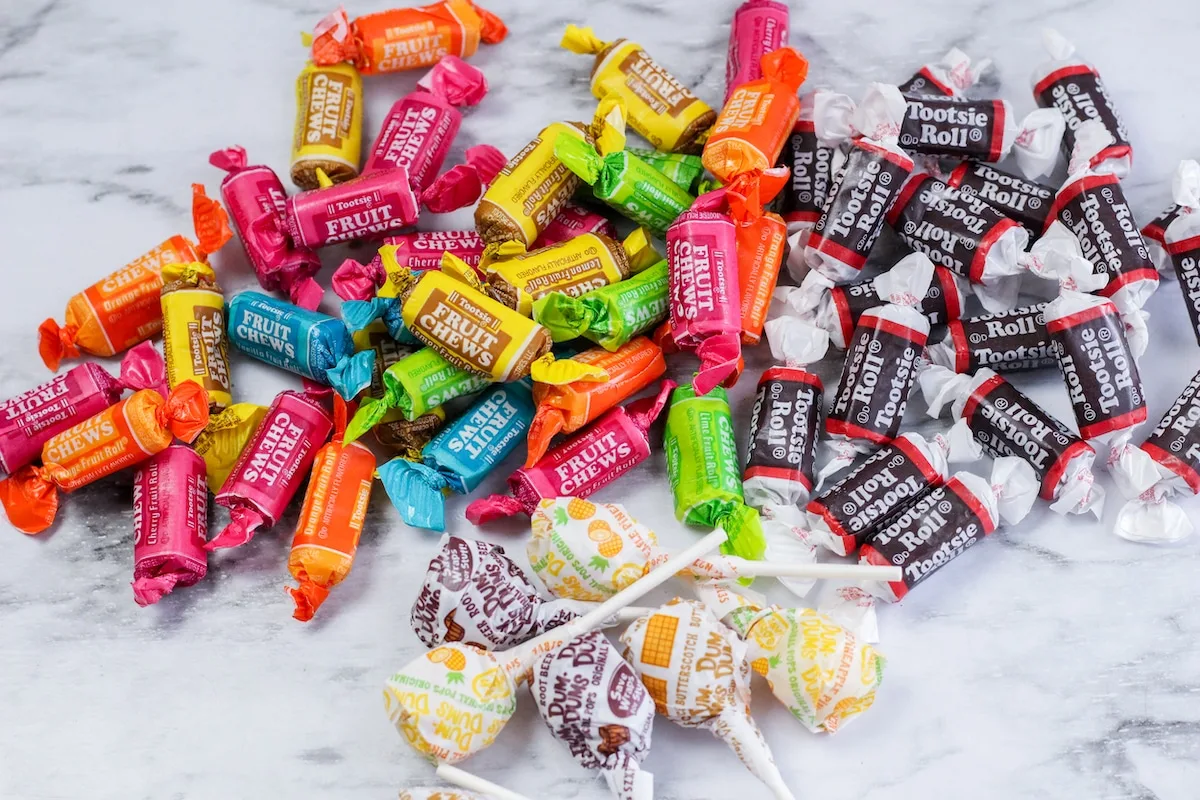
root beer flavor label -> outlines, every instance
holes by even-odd
[[[1082,253],[1093,265],[1097,273],[1109,276],[1109,283],[1096,293],[1109,298],[1125,285],[1139,281],[1158,282],[1158,275],[1145,242],[1116,175],[1105,173],[1086,175],[1066,185],[1059,191],[1047,221],[1059,220],[1078,238]]]
[[[800,121],[786,142],[780,164],[790,168],[792,177],[784,189],[781,214],[788,223],[800,222],[815,224],[820,217],[825,206],[834,177],[832,173],[835,148],[824,146],[818,141],[812,121]]]
[[[747,461],[743,476],[747,483],[756,478],[765,485],[777,486],[778,502],[795,502],[798,498],[796,491],[787,491],[786,487],[793,483],[802,488],[805,496],[812,488],[812,477],[819,431],[820,414],[823,386],[817,376],[802,369],[777,367],[767,370],[760,380],[751,419]]]
[[[865,142],[857,142],[851,149],[845,167],[837,177],[830,191],[830,197],[808,243],[808,249],[826,254],[855,270],[861,269],[882,228],[886,215],[896,200],[913,167],[911,160],[899,153]]]
[[[1069,461],[1090,447],[1062,423],[1048,414],[1001,376],[993,375],[978,386],[969,396],[963,410],[962,417],[968,424],[975,438],[989,455],[995,458],[1014,455],[1032,466],[1043,487],[1042,498],[1051,499]]]
[[[1200,493],[1200,402],[1200,373],[1197,372],[1148,438],[1139,446],[1157,462],[1185,480],[1193,493]]]
[[[1067,126],[1061,145],[1068,157],[1073,153],[1078,127],[1090,119],[1099,119],[1115,141],[1093,159],[1093,164],[1109,158],[1125,156],[1132,151],[1125,124],[1116,110],[1100,76],[1094,69],[1084,64],[1072,64],[1050,73],[1035,85],[1033,93],[1039,106],[1059,109],[1064,117]]]
[[[1125,338],[1123,324],[1112,303],[1104,303],[1065,317],[1048,321],[1047,325],[1067,388],[1081,436],[1086,440],[1114,431],[1128,428],[1143,422],[1147,418],[1146,401],[1137,366]]]
[[[958,166],[947,179],[947,184],[963,193],[973,194],[993,206],[1009,218],[1016,220],[1036,234],[1040,234],[1046,227],[1048,214],[1053,203],[1055,193],[1053,189],[1001,170],[991,164],[969,161]]]
[[[903,573],[902,581],[885,584],[898,601],[916,585],[944,566],[993,531],[996,525],[984,506],[971,490],[956,477],[949,480],[945,485],[933,489],[895,517],[884,529],[876,533],[862,549],[862,560],[868,563],[901,566]]]
[[[899,137],[899,145],[907,151],[946,156],[958,156],[993,162],[1000,160],[1003,150],[1005,111],[1003,100],[973,100],[927,97],[908,97],[908,106]]]
[[[958,191],[932,176],[915,176],[908,181],[888,216],[888,221],[907,245],[914,250],[925,254],[934,264],[945,267],[975,283],[981,283],[990,247],[1007,231],[1017,228],[1018,224],[975,195]]]
[[[829,408],[826,428],[829,433],[880,444],[888,443],[897,436],[915,376],[915,361],[926,341],[926,334],[869,313],[863,317],[848,348],[847,359],[835,397]]]
[[[1176,273],[1197,342],[1200,342],[1200,235],[1182,241],[1168,243],[1165,248],[1170,257]]]
[[[989,368],[996,372],[1011,372],[1026,371],[1054,365],[1057,361],[1045,323],[1045,303],[952,322],[949,326],[950,337],[954,347],[955,371],[959,373],[972,373],[981,368]]]
[[[912,503],[930,488],[942,483],[943,477],[905,434],[878,450],[836,485],[809,503],[806,508],[807,513],[823,518],[833,536],[832,546],[839,555],[852,554],[876,530],[886,523],[897,512]]]

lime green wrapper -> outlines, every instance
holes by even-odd
[[[650,149],[636,148],[627,148],[627,152],[631,153],[648,165],[659,171],[679,187],[685,191],[695,195],[699,194],[698,189],[705,171],[700,156],[680,153],[664,153]]]
[[[718,386],[704,396],[696,396],[691,384],[678,386],[672,394],[664,435],[664,448],[677,519],[688,524],[713,528],[721,526],[730,538],[722,547],[722,553],[759,561],[765,556],[766,543],[757,511],[745,505],[731,412],[725,390]]]
[[[581,337],[588,339],[610,351],[615,351],[636,336],[653,328],[666,319],[669,305],[667,260],[663,260],[630,278],[594,290],[579,297],[571,297],[561,292],[551,292],[535,300],[533,306],[533,319],[549,330],[555,343]]]
[[[379,399],[369,397],[364,399],[346,429],[345,442],[353,441],[380,423],[391,409],[398,409],[407,421],[413,421],[445,402],[478,391],[491,382],[484,376],[458,368],[447,361],[433,349],[425,347],[391,365],[382,373],[383,397]]]
[[[555,155],[564,165],[592,187],[593,196],[637,223],[659,234],[663,234],[673,221],[691,206],[696,197],[680,187],[664,174],[624,149],[601,157],[592,144],[569,135],[560,135],[555,144]]]

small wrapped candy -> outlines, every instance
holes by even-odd
[[[440,0],[425,6],[387,10],[350,19],[341,7],[323,18],[313,30],[311,44],[313,62],[323,65],[351,62],[366,76],[433,66],[448,55],[466,58],[474,54],[480,43],[494,44],[504,40],[507,30],[500,18],[467,0]]]
[[[534,404],[528,379],[508,384],[495,385],[487,389],[467,411],[439,432],[420,452],[419,462],[400,455],[378,468],[377,475],[404,522],[410,526],[440,531],[445,529],[445,489],[466,495],[474,490],[497,465],[517,449],[534,416]]]
[[[47,440],[41,451],[42,465],[24,467],[0,482],[0,499],[13,526],[25,533],[34,534],[44,531],[53,523],[59,504],[58,491],[69,492],[143,461],[167,448],[175,438],[191,442],[208,423],[208,401],[204,389],[192,382],[185,382],[165,397],[155,389],[143,389]]]
[[[392,255],[395,267],[408,271],[416,272],[441,268],[443,253],[448,252],[477,270],[484,252],[484,242],[473,229],[460,231],[417,231],[385,237],[380,246],[395,246]],[[335,294],[343,300],[368,301],[390,279],[381,256],[377,253],[366,265],[349,258],[335,270],[331,281]]]
[[[418,453],[432,438],[445,422],[446,416],[444,409],[439,404],[414,420],[407,420],[399,408],[390,408],[381,421],[374,429],[375,437],[381,445],[407,455]],[[415,352],[414,348],[397,342],[391,337],[382,323],[377,322],[354,334],[356,350],[373,349],[376,357],[372,372],[371,386],[366,395],[375,400],[383,400],[387,394],[384,377],[386,371],[401,360]]]
[[[763,372],[758,384],[749,426],[746,463],[743,472],[743,491],[747,504],[757,508],[769,505],[803,506],[812,490],[817,443],[820,435],[821,410],[824,388],[819,376],[790,361],[788,367],[772,367]],[[820,347],[820,352],[811,352],[812,361],[819,361],[825,350]]]
[[[191,586],[204,578],[207,570],[207,554],[204,548],[207,525],[208,498],[205,461],[188,446],[173,444],[140,465],[134,475],[133,500],[134,546],[134,578],[132,584],[135,602],[142,607],[154,604],[177,587]]]
[[[785,144],[779,163],[791,169],[791,179],[783,192],[779,210],[788,228],[790,253],[787,260],[789,272],[797,282],[802,281],[809,269],[805,259],[805,247],[809,235],[821,217],[829,197],[829,193],[845,161],[845,156],[837,145],[845,135],[839,130],[836,134],[836,141],[829,142],[817,137],[815,123],[816,117],[829,118],[832,107],[854,108],[850,97],[823,89],[819,89],[802,96],[799,118]]]
[[[656,170],[663,174],[682,190],[694,196],[701,186],[706,184],[704,167],[700,156],[694,154],[674,153],[665,153],[651,149],[626,146],[626,150]]]
[[[829,192],[824,209],[805,245],[805,261],[810,268],[836,284],[855,278],[862,268],[903,185],[913,170],[913,160],[898,147],[899,130],[908,104],[895,86],[873,83],[857,108],[851,103],[830,103],[813,119],[817,138],[833,146],[849,137],[850,151]]]
[[[990,59],[981,59],[973,62],[967,54],[957,48],[951,48],[939,61],[924,65],[913,77],[897,87],[905,96],[922,96],[961,97],[976,84],[992,63]]]
[[[1045,320],[1045,302],[1035,305],[949,322],[948,329],[942,341],[930,344],[926,347],[925,356],[930,362],[958,373],[971,373],[985,367],[1000,373],[1026,371],[1057,365],[1057,360],[1052,350]]]
[[[559,291],[546,294],[533,302],[533,319],[550,331],[555,342],[568,341],[581,336],[615,352],[635,337],[648,331],[667,318],[669,303],[669,263],[664,259],[634,276],[619,282],[598,288],[575,298]]]
[[[1066,130],[1062,140],[1063,151],[1070,157],[1074,151],[1080,126],[1087,120],[1097,119],[1113,138],[1103,149],[1089,155],[1090,166],[1111,172],[1119,178],[1125,177],[1131,169],[1132,149],[1127,131],[1095,67],[1075,56],[1075,46],[1054,30],[1047,28],[1041,34],[1049,59],[1035,69],[1032,80],[1034,98],[1040,106],[1058,109],[1065,118]]]
[[[236,547],[249,542],[259,527],[275,525],[305,480],[319,449],[328,441],[333,429],[333,420],[318,400],[306,392],[285,391],[276,396],[228,476],[218,488],[215,503],[230,509],[230,523],[205,546],[207,550]]]
[[[944,484],[924,494],[912,505],[893,517],[885,528],[877,532],[860,549],[860,562],[868,564],[901,566],[904,571],[902,580],[867,584],[867,588],[877,597],[888,602],[898,602],[915,586],[993,532],[1000,524],[1015,525],[1027,515],[1038,493],[1038,481],[1031,466],[1020,458],[1003,457],[995,460],[989,480],[969,472],[958,472]]]
[[[352,398],[370,385],[374,353],[370,351],[356,353],[351,334],[341,320],[254,291],[245,291],[233,297],[228,304],[228,339],[240,350],[261,361],[332,387],[345,398]]]
[[[642,391],[666,372],[666,366],[661,349],[646,337],[639,337],[611,352],[597,347],[573,356],[574,360],[595,364],[608,374],[608,380],[602,383],[581,381],[561,386],[534,384],[533,394],[536,410],[528,429],[528,450],[524,467],[531,468],[545,455],[554,436],[560,433],[574,433],[619,403]]]
[[[210,414],[209,422],[193,442],[191,447],[205,462],[208,488],[215,493],[220,489],[231,472],[268,411],[267,407],[250,403],[235,403],[216,414]]]
[[[555,154],[561,162],[591,188],[594,197],[638,224],[647,228],[659,235],[694,202],[695,197],[661,172],[625,148],[625,105],[619,95],[609,95],[601,104],[603,112],[603,129],[598,131],[593,142],[584,141],[571,134],[560,134],[555,143]]]
[[[787,44],[789,29],[789,12],[787,4],[774,0],[746,0],[735,11],[731,25],[726,64],[726,89],[724,102],[728,102],[734,91],[742,85],[759,80],[763,75],[761,60],[766,54],[778,50]]]
[[[953,416],[967,424],[975,438],[993,457],[1011,456],[1023,459],[1033,468],[1041,484],[1041,498],[1053,502],[1050,508],[1060,514],[1093,512],[1099,519],[1102,515],[1105,493],[1103,486],[1097,485],[1092,469],[1095,457],[1093,448],[999,375],[987,368],[981,368],[973,375],[957,374],[936,364],[922,373],[919,380],[931,416],[937,417],[945,405],[951,402]]]
[[[714,125],[702,155],[704,166],[719,180],[727,184],[740,175],[765,172],[776,164],[785,142],[791,133],[799,115],[800,103],[798,91],[808,74],[808,61],[796,50],[785,46],[761,56],[762,78],[739,86],[730,95]]]
[[[225,212],[217,202],[205,197],[203,185],[193,184],[193,222],[198,243],[193,243],[184,236],[174,236],[71,298],[67,303],[65,324],[60,327],[51,317],[38,327],[39,353],[49,369],[56,371],[63,358],[76,358],[83,352],[102,357],[112,356],[157,335],[163,329],[160,296],[163,284],[161,269],[168,263],[203,261],[232,237]]]
[[[318,65],[310,62],[305,65],[297,79],[296,88],[297,107],[290,170],[292,182],[301,189],[312,190],[321,186],[318,169],[334,183],[344,182],[359,175],[364,110],[363,85],[359,71],[351,64]]]
[[[211,410],[221,410],[232,403],[232,390],[225,329],[225,301],[211,266],[200,262],[167,264],[162,271],[163,287],[161,297],[165,359],[169,387],[174,388],[186,381],[194,381],[207,391]]]
[[[946,185],[963,193],[970,193],[980,198],[1009,218],[1021,223],[1034,236],[1040,235],[1047,225],[1047,215],[1050,210],[1056,191],[1052,188],[1002,170],[992,164],[970,161],[964,161],[942,179]]]
[[[568,202],[557,213],[534,242],[531,249],[537,249],[555,244],[585,233],[601,233],[615,240],[618,235],[616,228],[607,217],[578,205]]]
[[[730,539],[723,547],[723,552],[750,560],[759,560],[764,556],[766,544],[758,512],[745,504],[741,475],[729,404],[724,388],[716,387],[702,397],[690,386],[681,386],[672,393],[663,440],[676,517],[683,523],[711,528],[720,527],[728,533]]]
[[[750,664],[746,659],[748,647],[702,603],[675,598],[666,605],[635,621],[621,636],[625,657],[639,674],[659,713],[681,726],[707,729],[727,743],[747,768],[770,789],[777,800],[791,800],[793,796],[783,781],[770,750],[750,713]]]
[[[11,474],[36,459],[49,439],[116,403],[126,389],[137,390],[162,387],[165,383],[165,363],[150,342],[144,342],[130,349],[122,359],[118,376],[114,377],[96,363],[81,364],[46,382],[0,404],[0,471]]]
[[[300,586],[287,589],[295,602],[294,619],[305,622],[310,621],[333,587],[345,579],[351,569],[368,507],[376,464],[374,455],[361,443],[345,443],[346,406],[342,399],[335,395],[333,439],[317,451],[288,561],[289,572]]]
[[[641,770],[641,762],[650,750],[655,708],[646,689],[634,671],[602,632],[591,631],[568,642],[560,648],[541,657],[533,666],[530,679],[530,692],[541,716],[556,739],[567,745],[578,763],[585,768],[600,771],[614,795],[621,800],[653,800],[653,776]]]
[[[1156,221],[1162,226],[1161,247],[1173,267],[1181,287],[1186,287],[1183,294],[1189,319],[1198,343],[1200,343],[1200,298],[1194,288],[1200,283],[1200,214],[1200,164],[1193,160],[1185,160],[1178,166],[1173,179],[1174,211],[1168,211]]]
[[[693,585],[698,597],[748,645],[747,659],[752,670],[766,679],[771,692],[808,731],[836,733],[844,724],[872,707],[887,661],[869,644],[863,643],[852,633],[816,610],[760,606],[719,583],[701,581]]]
[[[591,29],[568,25],[560,43],[561,47],[578,54],[592,54],[596,56],[590,79],[591,91],[600,100],[613,93],[624,100],[629,112],[630,125],[658,150],[669,152],[696,152],[699,148],[703,137],[716,119],[716,113],[669,72],[651,58],[638,43],[624,39],[605,42],[598,39]]]
[[[418,199],[412,188],[407,172],[401,168],[381,169],[335,185],[321,169],[316,169],[319,187],[288,197],[285,203],[285,216],[289,238],[298,247],[315,249],[342,242],[380,239],[416,224],[419,214]]]
[[[1056,163],[1065,125],[1062,113],[1053,108],[1036,109],[1019,121],[1015,118],[1011,104],[1004,100],[970,100],[953,97],[907,96],[908,105],[899,136],[899,145],[908,152],[939,157],[958,157],[993,163],[1000,161],[1012,153],[1024,174],[1031,178],[1051,174]]]
[[[519,513],[531,515],[542,499],[569,495],[585,498],[626,473],[650,456],[649,427],[661,413],[675,384],[667,379],[656,394],[612,409],[587,428],[553,448],[531,468],[519,468],[507,480],[512,495],[494,495],[473,501],[466,510],[467,519],[477,525]]]
[[[286,232],[285,204],[286,194],[278,175],[269,167],[261,165],[248,166],[246,152],[241,146],[235,146],[213,152],[208,163],[227,173],[221,183],[221,196],[261,287],[269,291],[281,291],[295,304],[305,308],[315,309],[323,296],[323,290],[313,278],[322,265],[313,250],[293,246]]]
[[[431,648],[448,643],[460,642],[487,650],[504,650],[521,644],[576,617],[583,605],[564,600],[546,601],[513,560],[506,555],[503,547],[482,541],[443,535],[438,553],[431,559],[422,584],[411,610],[411,626],[422,643]]]

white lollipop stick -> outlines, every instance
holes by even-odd
[[[485,795],[496,800],[532,800],[526,796],[504,788],[484,779],[455,767],[443,763],[438,765],[436,772],[438,777],[449,783],[469,791]]]
[[[653,608],[638,606],[630,606],[618,611],[614,616],[615,619],[618,624],[624,624],[629,623],[645,615],[654,612]]]
[[[901,567],[837,563],[782,563],[778,564],[762,561],[753,561],[737,557],[727,557],[727,561],[741,577],[784,577],[820,580],[825,579],[890,582],[902,580],[902,571]]]

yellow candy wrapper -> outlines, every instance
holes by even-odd
[[[193,444],[193,449],[204,459],[209,490],[215,494],[219,492],[246,446],[252,438],[267,411],[266,407],[250,403],[237,403],[210,417],[208,425],[203,429]]]
[[[353,65],[346,63],[318,66],[310,62],[301,71],[296,84],[297,113],[295,121],[290,175],[294,184],[304,189],[317,189],[320,184],[316,173],[319,168],[336,184],[359,175],[363,121],[363,87],[361,75]]]
[[[161,297],[165,357],[169,386],[173,389],[188,381],[193,381],[205,389],[212,409],[223,409],[232,402],[231,379],[227,348],[224,299],[211,266],[201,262],[167,264],[162,270],[163,287]]]

